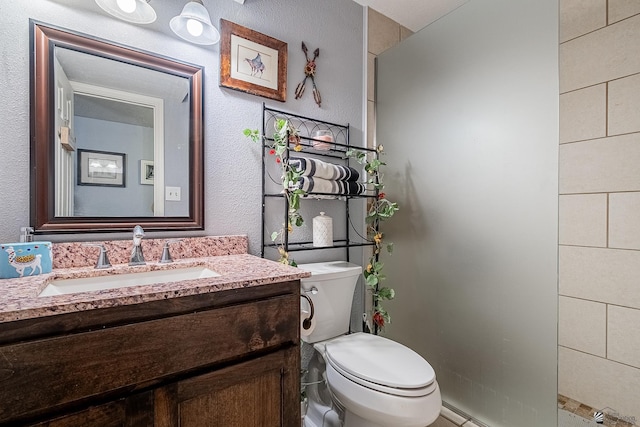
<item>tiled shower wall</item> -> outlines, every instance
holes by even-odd
[[[623,418],[640,423],[640,43],[640,0],[560,0],[560,96],[559,209],[559,393],[597,408],[609,408]]]

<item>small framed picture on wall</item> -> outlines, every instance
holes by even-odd
[[[220,86],[225,87],[284,102],[286,98],[287,54],[287,43],[231,22],[221,19],[220,23],[221,31]]]
[[[119,187],[125,187],[126,154],[111,152],[82,149],[77,149],[77,179],[78,185],[108,186]]]
[[[147,185],[154,185],[154,162],[150,160],[140,160],[140,183]]]

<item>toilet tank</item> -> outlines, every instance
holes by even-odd
[[[342,335],[348,332],[350,323],[351,309],[355,287],[362,271],[361,266],[343,261],[328,262],[297,265],[299,269],[311,272],[311,277],[301,279],[301,293],[305,294],[313,300],[314,308],[315,327],[311,335],[301,337],[305,342],[313,343]],[[308,303],[304,298],[301,302],[302,308],[308,310]],[[317,292],[312,291],[315,287]]]

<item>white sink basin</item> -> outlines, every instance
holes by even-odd
[[[41,297],[68,294],[127,287],[180,281],[214,277],[221,275],[205,267],[199,266],[175,269],[161,270],[120,274],[87,278],[65,279],[57,279],[52,281],[39,295]]]

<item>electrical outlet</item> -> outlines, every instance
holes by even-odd
[[[179,187],[171,187],[167,186],[165,190],[165,199],[168,201],[180,201],[181,199],[181,188]]]

